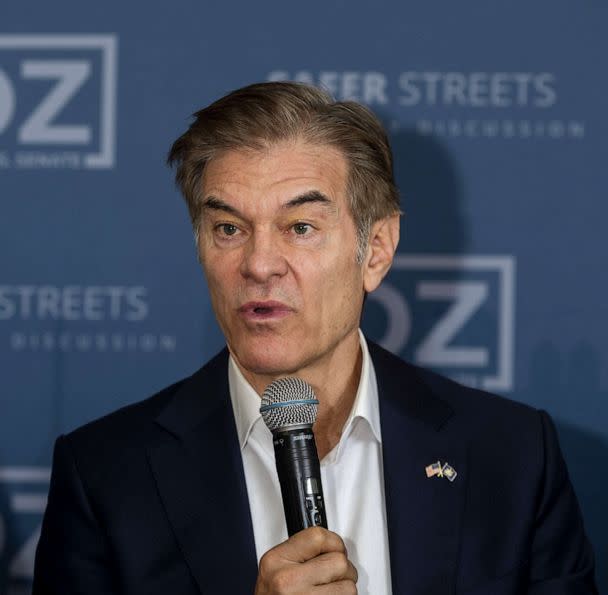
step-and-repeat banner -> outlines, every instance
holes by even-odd
[[[605,511],[608,459],[608,323],[606,256],[608,121],[606,106],[607,9],[603,3],[547,0],[533,3],[378,3],[314,0],[304,3],[115,2],[22,2],[2,6],[0,29],[0,593],[29,593],[33,559],[46,499],[52,446],[57,436],[125,404],[139,400],[196,369],[222,346],[196,258],[187,213],[164,161],[172,141],[186,128],[191,113],[228,91],[253,81],[290,79],[321,85],[338,97],[368,104],[390,131],[405,215],[399,252],[387,281],[369,298],[363,324],[368,335],[404,357],[466,383],[548,410],[557,424],[563,448],[598,558],[601,585],[607,590],[608,516]]]

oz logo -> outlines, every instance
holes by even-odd
[[[0,35],[0,168],[112,168],[115,161],[117,42],[115,35]]]
[[[413,255],[397,254],[388,278],[369,298],[370,302],[366,311],[365,325],[371,335],[386,348],[417,364],[434,369],[465,384],[489,390],[508,391],[513,389],[513,365],[515,286],[515,262],[512,256]]]
[[[46,468],[30,467],[0,467],[0,557],[1,565],[0,574],[7,577],[8,588],[7,593],[25,593],[33,577],[35,553],[40,534],[42,517],[46,507],[50,471]]]

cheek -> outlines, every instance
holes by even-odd
[[[229,253],[206,247],[200,251],[200,260],[210,291],[218,293],[226,293],[230,291],[229,287],[234,281],[238,274],[240,263],[237,251]]]
[[[363,282],[361,270],[351,261],[344,259],[339,262],[335,262],[328,266],[321,263],[314,269],[314,282],[311,282],[310,293],[319,314],[327,317],[327,323],[332,326],[342,324],[345,319],[351,319],[354,311],[358,316],[363,290]]]
[[[223,313],[227,312],[231,310],[231,301],[237,293],[233,280],[233,275],[231,275],[227,268],[217,265],[212,267],[206,266],[203,267],[209,294],[210,295],[214,311],[218,317],[223,317]]]

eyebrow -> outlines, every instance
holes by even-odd
[[[282,205],[281,209],[292,209],[308,203],[318,203],[328,207],[333,207],[334,203],[331,199],[321,192],[317,190],[306,192],[291,199]],[[215,196],[209,196],[203,203],[202,208],[207,209],[221,211],[243,218],[243,216],[240,211],[223,200]]]
[[[333,205],[333,201],[321,192],[316,190],[312,190],[301,195],[295,197],[283,205],[283,208],[286,209],[297,207],[309,203],[320,203],[329,206]]]
[[[204,209],[217,210],[226,212],[235,215],[240,216],[240,212],[235,208],[228,204],[224,201],[214,196],[209,196],[204,200],[202,207]]]

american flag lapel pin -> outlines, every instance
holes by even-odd
[[[436,476],[443,477],[443,468],[440,461],[431,464],[425,467],[426,476],[429,478]]]

